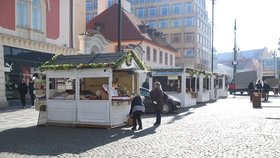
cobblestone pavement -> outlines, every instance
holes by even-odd
[[[253,109],[248,96],[230,96],[225,99],[220,99],[213,103],[182,110],[182,111],[176,114],[163,115],[162,121],[162,125],[158,127],[153,126],[155,119],[154,114],[146,114],[143,118],[144,130],[131,131],[129,127],[123,127],[112,129],[79,128],[47,126],[41,127],[36,127],[38,112],[30,108],[26,109],[10,108],[0,109],[0,158],[7,158],[11,157],[20,158],[50,157],[61,158],[81,158],[85,157],[108,158],[126,158],[130,157],[141,158],[145,157],[158,158],[237,158],[276,158],[280,157],[280,97],[271,97],[269,102],[262,104],[262,109]]]

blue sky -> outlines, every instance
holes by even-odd
[[[234,20],[237,19],[237,44],[241,50],[259,49],[266,47],[270,50],[278,49],[278,40],[280,37],[280,15],[278,10],[280,10],[280,0],[220,0],[216,0],[215,4],[214,15],[214,46],[218,52],[228,52],[233,50],[234,44]],[[212,0],[206,0],[209,4],[207,5],[209,12],[209,18],[212,18],[211,3]]]

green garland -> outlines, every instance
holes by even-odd
[[[56,60],[58,56],[63,55],[61,54],[55,56],[49,61],[48,61],[39,67],[41,71],[50,70],[63,70],[78,69],[97,68],[110,68],[108,67],[117,68],[119,67],[125,62],[127,66],[131,66],[132,62],[132,59],[135,59],[134,60],[142,70],[146,70],[146,68],[143,62],[138,58],[137,54],[131,51],[129,51],[121,58],[116,62],[108,63],[98,63],[82,64],[76,65],[70,64],[52,65],[51,66],[50,62]]]

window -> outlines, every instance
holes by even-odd
[[[194,33],[192,32],[190,33],[184,33],[184,43],[193,43],[194,41]]]
[[[138,4],[142,4],[145,3],[145,0],[138,0]]]
[[[192,17],[189,17],[185,18],[185,26],[194,26],[194,18]]]
[[[155,49],[153,49],[153,61],[156,62],[157,62],[157,50]]]
[[[157,28],[157,24],[156,21],[148,21],[147,23],[150,29],[151,28]]]
[[[49,88],[50,86],[49,95],[49,99],[64,100],[75,100],[75,96],[76,94],[75,92],[76,80],[71,78],[49,78],[49,84],[50,82]]]
[[[86,11],[88,12],[89,10],[89,12],[93,10],[93,1],[86,1]]]
[[[139,8],[135,11],[138,13],[136,13],[138,18],[144,18],[144,9],[143,8]]]
[[[171,26],[174,28],[182,26],[181,25],[181,19],[172,19],[171,24]]]
[[[185,6],[185,10],[186,14],[189,14],[193,12],[192,7],[192,3],[191,2],[187,2]]]
[[[173,66],[173,56],[174,55],[170,54],[170,66]]]
[[[177,33],[179,34],[171,34],[171,43],[180,43],[181,41],[181,34]]]
[[[80,100],[108,100],[108,96],[107,92],[104,91],[104,89],[107,89],[109,81],[109,78],[103,77],[99,77],[101,78],[81,78],[80,81]]]
[[[167,16],[168,14],[168,5],[164,5],[160,6],[160,16]]]
[[[159,28],[164,29],[162,28],[167,28],[168,26],[168,20],[160,20],[159,23]]]
[[[18,0],[17,3],[17,26],[22,27],[26,27],[27,29],[28,25],[28,0]]]
[[[156,15],[156,11],[157,13],[156,8],[157,7],[150,7],[152,8],[148,8],[148,17],[155,17]]]
[[[165,64],[168,65],[168,55],[169,54],[165,53]]]
[[[192,48],[185,48],[184,52],[184,56],[187,57],[193,57],[194,55],[194,49]]]
[[[174,4],[173,7],[173,14],[180,15],[178,14],[182,14],[182,4],[180,3],[178,4]]]
[[[163,53],[164,52],[160,51],[159,61],[161,65],[163,62]]]
[[[146,50],[146,58],[149,62],[150,60],[150,47],[147,47]]]
[[[41,31],[42,29],[42,13],[41,2],[37,0],[33,0],[32,3],[32,29]]]

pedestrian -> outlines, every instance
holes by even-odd
[[[137,123],[138,121],[138,126],[139,126],[138,128],[139,130],[142,129],[142,122],[141,117],[144,113],[145,112],[145,108],[143,103],[143,99],[140,95],[136,95],[132,100],[129,115],[132,116],[133,120],[133,125],[132,130],[136,130]]]
[[[262,89],[262,84],[260,80],[259,79],[255,86],[259,93],[261,93]]]
[[[264,81],[263,92],[264,90],[264,101],[268,101],[269,96],[269,92],[271,88],[269,84],[268,85],[267,81]]]
[[[277,91],[277,96],[279,92],[280,95],[280,81],[278,82]]]
[[[147,88],[145,89],[149,89],[149,85],[148,80],[147,78],[144,83],[143,81],[142,87]]]
[[[28,88],[29,93],[31,102],[31,106],[34,106],[35,95],[34,92],[34,82],[31,78],[29,81]]]
[[[153,89],[150,93],[150,97],[151,97],[152,104],[154,108],[156,116],[156,122],[154,123],[155,127],[156,125],[160,125],[161,123],[161,111],[163,107],[164,102],[164,98],[165,94],[161,87],[161,86],[160,82],[155,82],[154,85]]]
[[[27,90],[27,85],[24,79],[22,79],[17,88],[20,96],[20,100],[23,108],[25,108],[26,102],[26,96],[28,89]]]
[[[250,101],[252,101],[252,97],[254,92],[255,87],[254,86],[253,80],[252,79],[248,86],[248,93],[250,97]]]

